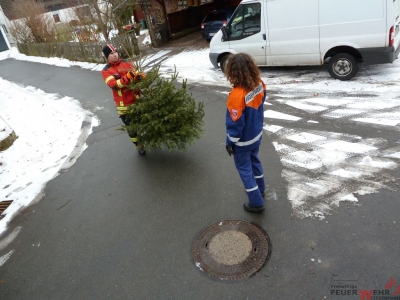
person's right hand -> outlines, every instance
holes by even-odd
[[[129,71],[126,76],[127,76],[129,80],[131,80],[135,78],[136,74],[136,72],[134,71]]]
[[[230,146],[226,145],[226,149],[230,157],[232,154],[234,154],[234,152],[232,146]]]

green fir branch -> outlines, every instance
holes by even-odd
[[[127,113],[132,121],[131,126],[123,126],[128,130],[138,133],[138,143],[145,146],[146,151],[156,148],[159,149],[167,149],[171,152],[175,150],[185,151],[189,145],[193,145],[204,133],[203,128],[204,106],[202,102],[196,103],[194,98],[187,92],[186,87],[187,80],[183,80],[181,88],[177,88],[175,84],[178,76],[176,69],[170,78],[162,78],[159,74],[159,66],[154,66],[151,70],[147,72],[145,79],[139,82],[133,82],[128,87],[133,90],[140,90],[142,96],[136,100],[135,104],[128,107]]]

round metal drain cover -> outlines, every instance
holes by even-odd
[[[195,263],[198,268],[210,276],[216,278],[223,280],[236,280],[254,275],[269,259],[271,252],[271,246],[269,238],[264,230],[260,227],[252,223],[241,220],[225,220],[213,224],[205,229],[197,238],[194,243],[192,251]]]

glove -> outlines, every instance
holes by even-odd
[[[134,71],[129,71],[126,76],[128,76],[126,77],[130,80],[134,79],[137,73]]]
[[[230,157],[232,154],[234,154],[234,152],[232,146],[230,146],[226,145],[226,150],[228,153]]]
[[[141,72],[137,72],[134,78],[135,82],[136,81],[144,80],[146,77],[146,75],[145,74]]]

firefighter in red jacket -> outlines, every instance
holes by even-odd
[[[112,90],[112,92],[119,116],[124,124],[128,126],[131,122],[130,118],[125,114],[128,106],[134,104],[137,97],[140,97],[140,90],[133,91],[126,86],[133,81],[138,81],[145,78],[145,74],[136,71],[133,65],[129,60],[120,60],[118,53],[113,45],[107,44],[102,51],[108,62],[102,71],[102,76],[105,82]],[[140,155],[146,155],[143,145],[138,145],[137,133],[128,131],[131,141],[136,145]]]

